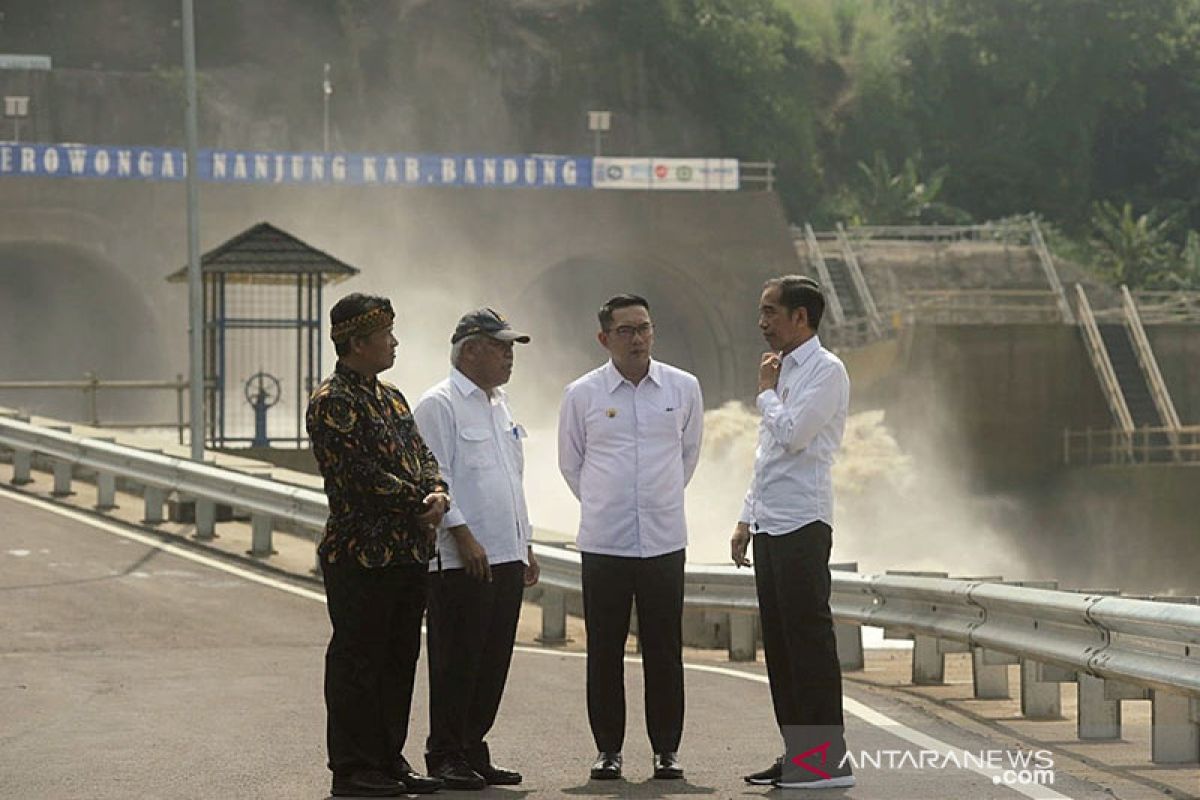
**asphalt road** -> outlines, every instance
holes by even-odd
[[[323,798],[328,794],[329,776],[324,764],[322,666],[329,625],[319,594],[311,586],[259,575],[207,554],[162,550],[153,534],[72,511],[55,511],[0,490],[0,798]],[[557,651],[521,647],[515,655],[508,691],[491,742],[496,761],[526,774],[524,786],[472,794],[477,797],[776,797],[815,795],[745,786],[738,776],[767,765],[779,747],[761,669],[697,665],[687,674],[687,720],[681,756],[687,769],[686,782],[649,781],[650,755],[642,718],[640,666],[628,665],[629,723],[624,782],[589,783],[585,775],[594,751],[586,721],[583,658]],[[1053,790],[1005,786],[971,769],[909,767],[859,767],[857,788],[818,793],[832,798],[935,798],[1108,797],[1096,787],[1057,773]],[[979,753],[1000,746],[905,705],[848,685],[848,738],[852,751],[908,751],[949,746]],[[419,765],[427,726],[423,668],[406,755]]]

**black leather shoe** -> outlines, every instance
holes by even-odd
[[[679,779],[683,778],[683,768],[675,752],[669,752],[665,753],[655,754],[653,759],[654,767],[653,777],[656,779]]]
[[[479,765],[474,763],[471,768],[477,773],[482,776],[488,785],[518,785],[522,783],[523,777],[519,772],[502,768],[492,764]]]
[[[782,778],[782,758],[777,758],[772,766],[764,770],[743,776],[743,780],[747,783],[753,785],[771,785]]]
[[[435,792],[443,786],[443,782],[439,779],[422,775],[416,772],[402,755],[389,771],[390,776],[402,784],[407,794],[426,794]]]
[[[600,752],[590,770],[590,778],[596,780],[613,780],[621,778],[622,770],[622,755],[618,752]]]
[[[482,790],[487,785],[487,781],[477,772],[471,768],[464,758],[460,756],[447,759],[431,770],[431,776],[441,780],[443,789],[473,791]]]
[[[334,796],[379,797],[387,797],[398,796],[405,794],[405,785],[379,770],[367,770],[345,775],[334,775],[330,794]]]

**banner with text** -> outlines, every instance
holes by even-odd
[[[621,157],[597,157],[592,160],[592,186],[598,189],[645,189],[711,191],[733,191],[739,188],[739,163],[737,159],[647,158]]]
[[[739,162],[735,159],[601,157],[541,155],[365,154],[214,150],[202,150],[198,155],[198,176],[203,181],[219,183],[554,188],[726,191],[739,189]],[[46,177],[176,181],[186,177],[186,160],[181,149],[70,144],[24,144],[0,142],[0,177]]]

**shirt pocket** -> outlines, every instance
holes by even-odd
[[[479,427],[468,427],[460,430],[459,441],[460,457],[464,466],[469,469],[484,469],[496,466],[496,453],[491,432],[485,428]]]

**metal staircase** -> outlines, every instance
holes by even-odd
[[[1122,304],[1119,321],[1098,323],[1082,285],[1076,284],[1079,323],[1090,358],[1097,373],[1109,407],[1122,435],[1128,460],[1161,462],[1179,459],[1179,420],[1145,333],[1135,304],[1126,287],[1121,286]],[[1135,436],[1141,446],[1135,448]]]

